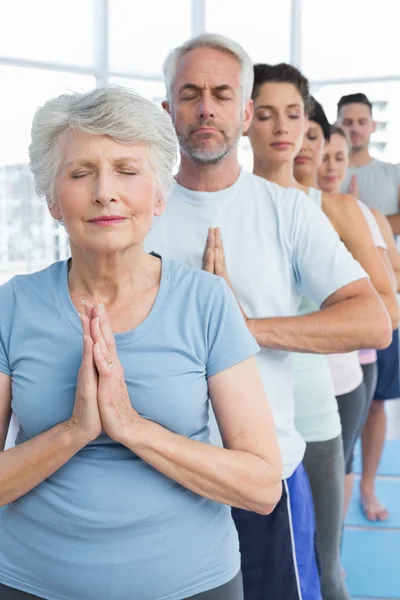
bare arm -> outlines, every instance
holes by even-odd
[[[392,323],[392,329],[397,329],[399,316],[399,310],[392,280],[379,250],[375,245],[369,226],[356,201],[351,195],[340,195],[334,196],[324,195],[323,208],[342,241],[353,256],[361,265],[371,278],[371,282],[384,304],[386,308]]]
[[[371,209],[374,216],[377,222],[387,247],[387,253],[385,253],[386,257],[388,258],[393,271],[396,282],[396,290],[400,292],[400,253],[397,248],[392,229],[388,220],[381,212],[375,209]]]
[[[101,423],[97,403],[97,383],[94,369],[92,351],[92,341],[85,335],[83,358],[78,380],[74,411],[71,417],[68,421],[59,424],[27,441],[5,451],[4,446],[11,415],[11,377],[0,372],[0,506],[7,504],[26,494],[54,473],[91,440],[96,438],[101,433]]]
[[[193,440],[171,432],[156,423],[142,420],[139,425],[134,424],[122,443],[163,474],[196,493],[224,504],[264,514],[272,512],[281,495],[282,464],[272,416],[254,358],[250,358],[210,378],[208,383],[210,396],[225,447],[221,448]]]
[[[60,424],[32,439],[8,450],[4,451],[7,432],[11,416],[11,378],[0,372],[0,507],[27,493],[51,475],[71,458],[83,445],[77,441],[65,424]]]
[[[390,343],[392,334],[388,318],[381,301],[370,283],[367,279],[362,279],[339,289],[324,302],[319,312],[303,316],[259,319],[249,319],[247,323],[250,330],[260,345],[269,348],[297,352],[318,353],[322,354],[347,352],[362,348],[386,348]],[[374,322],[374,329],[371,328],[371,322]]]

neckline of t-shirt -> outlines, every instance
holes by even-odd
[[[239,175],[235,182],[230,186],[221,190],[211,192],[191,190],[181,185],[175,180],[174,187],[176,191],[184,196],[186,201],[197,203],[200,201],[203,202],[208,200],[213,202],[225,200],[232,197],[240,188],[243,182],[247,172],[241,167]]]
[[[119,347],[136,343],[144,338],[151,331],[158,321],[163,313],[168,302],[170,294],[173,275],[172,263],[173,261],[163,258],[159,254],[154,254],[162,260],[160,286],[155,301],[147,317],[135,328],[129,331],[115,334],[116,345]],[[81,336],[82,332],[80,318],[71,298],[68,285],[68,266],[70,258],[58,263],[58,281],[57,286],[60,305],[66,319],[76,332]]]

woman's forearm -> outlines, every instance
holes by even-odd
[[[274,467],[258,456],[243,451],[229,450],[193,440],[171,432],[154,422],[144,420],[139,424],[135,424],[127,434],[123,444],[160,472],[195,493],[223,504],[263,514],[269,514],[275,507],[280,498],[282,489],[282,474],[281,465]]]
[[[54,473],[82,448],[85,444],[69,427],[66,422],[57,425],[49,430],[27,441],[5,451],[0,452],[0,507],[14,501],[30,491]]]

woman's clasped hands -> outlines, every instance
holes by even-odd
[[[101,304],[93,308],[84,304],[84,314],[80,315],[83,334],[83,350],[82,361],[78,376],[74,410],[67,424],[88,443],[98,437],[103,430],[112,439],[122,443],[131,429],[136,425],[140,425],[142,419],[132,406],[129,396],[124,376],[124,371],[118,356],[115,340],[105,307]]]

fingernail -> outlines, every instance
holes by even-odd
[[[104,304],[102,303],[101,302],[98,306],[99,312],[102,313],[104,312]]]
[[[86,301],[84,300],[82,300],[82,304],[85,305],[86,305]]]
[[[97,317],[95,318],[96,324],[97,325],[99,325],[99,317]]]

